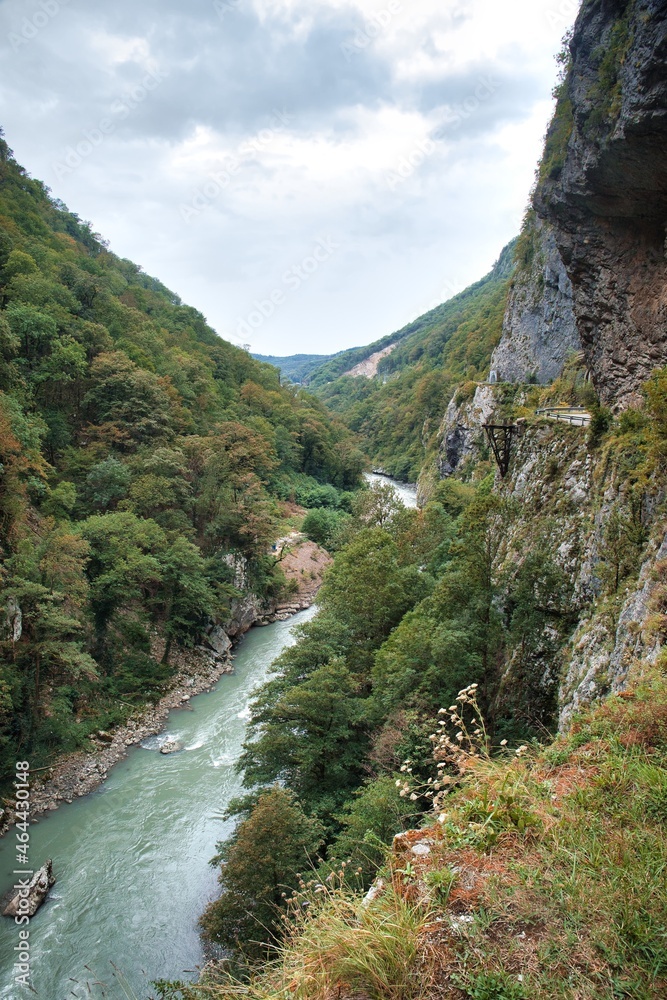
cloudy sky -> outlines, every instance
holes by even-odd
[[[487,273],[505,243],[518,231],[550,113],[560,39],[575,17],[574,0],[263,0],[0,0],[0,122],[19,161],[108,240],[115,252],[138,263],[203,312],[220,335],[265,354],[326,353],[374,340],[396,329]]]

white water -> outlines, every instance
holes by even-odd
[[[155,995],[150,983],[157,978],[193,980],[204,958],[196,923],[207,902],[217,895],[216,872],[208,865],[218,842],[229,836],[234,824],[221,818],[230,800],[242,790],[234,766],[241,752],[254,691],[265,681],[273,661],[293,639],[293,627],[315,615],[314,608],[287,621],[251,631],[236,649],[235,674],[221,678],[214,692],[191,699],[190,709],[171,712],[166,733],[147,740],[114,768],[99,791],[65,806],[30,827],[30,862],[35,868],[51,857],[58,880],[48,900],[30,924],[31,981],[36,994],[14,984],[13,965],[19,930],[11,920],[0,918],[0,999],[23,1000],[36,995],[44,1000],[73,1000],[77,998],[120,1000],[133,995],[122,988],[125,984],[140,1000]],[[14,830],[0,842],[0,894],[14,883]],[[366,480],[392,483],[405,506],[417,507],[417,487],[370,473]],[[183,743],[185,751],[165,757],[157,751],[167,737]]]
[[[375,473],[368,473],[364,476],[369,483],[387,483],[393,486],[399,497],[405,506],[409,508],[417,508],[417,485],[404,483],[398,481],[388,476]]]

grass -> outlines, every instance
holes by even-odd
[[[331,1000],[335,997],[363,1000],[426,1000],[432,979],[428,966],[434,964],[422,941],[425,916],[423,907],[412,903],[389,888],[374,905],[366,905],[363,898],[342,885],[331,889],[323,887],[318,896],[311,896],[312,907],[302,908],[303,896],[297,897],[296,906],[303,911],[295,920],[276,961],[243,983],[222,971],[209,977],[208,981],[195,988],[181,987],[178,992],[186,999],[231,1000],[236,997],[251,1000]],[[175,996],[168,988],[162,995]]]
[[[463,905],[473,918],[457,957],[459,967],[450,971],[466,997],[486,996],[484,983],[497,982],[492,998],[526,996],[536,1000],[608,1000],[619,997],[652,1000],[667,996],[667,683],[659,670],[649,674],[627,697],[614,698],[575,726],[570,736],[519,761],[481,765],[452,800],[439,850],[451,866],[453,845],[460,853],[466,840],[471,844],[470,815],[498,807],[499,789],[506,788],[537,821],[522,834],[507,821],[497,824],[496,838],[475,858],[466,857],[468,890],[464,899],[451,892],[448,907]]]
[[[316,887],[297,897],[286,937],[273,962],[258,968],[246,982],[220,971],[200,985],[162,993],[187,1000],[284,1000],[422,1000],[439,997],[462,1000],[658,1000],[667,996],[667,680],[662,662],[644,669],[630,692],[612,698],[576,721],[570,733],[541,748],[468,762],[462,781],[444,800],[426,828],[401,835],[383,873],[384,888],[371,904],[348,887]],[[417,842],[430,843],[430,854],[411,850]]]

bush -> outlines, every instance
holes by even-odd
[[[328,549],[333,550],[339,547],[338,543],[345,525],[350,519],[350,515],[342,512],[323,508],[317,508],[309,512],[303,523],[302,530],[311,540]]]
[[[613,418],[610,410],[600,405],[599,402],[589,408],[593,419],[589,425],[588,442],[589,448],[596,448],[600,443],[603,437],[612,426]]]

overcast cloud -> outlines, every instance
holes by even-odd
[[[504,245],[518,231],[550,113],[560,39],[575,17],[573,0],[231,0],[5,0],[0,5],[1,123],[19,161],[111,242],[112,250],[139,263],[202,312],[221,335],[264,354],[325,353],[368,342],[396,329],[486,273]]]

